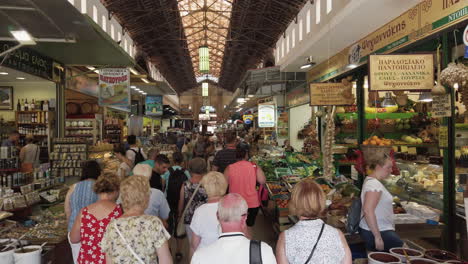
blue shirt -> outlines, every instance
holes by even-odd
[[[71,213],[70,218],[68,224],[68,231],[71,231],[76,217],[79,213],[81,209],[91,204],[96,202],[98,200],[98,196],[93,190],[94,180],[86,180],[77,183],[70,197],[70,203]]]
[[[157,189],[151,188],[151,192],[150,197],[149,204],[147,208],[144,213],[148,215],[151,215],[156,216],[164,220],[168,219],[170,211],[170,209],[167,201],[164,195],[161,191]]]
[[[168,182],[170,174],[170,172],[169,170],[165,172],[161,177],[165,182],[165,188],[164,192],[166,195],[167,197]],[[184,169],[180,166],[176,165],[174,166],[172,166],[172,168],[174,171],[178,169]],[[189,178],[190,180],[191,176],[188,170],[185,170],[185,174],[187,177],[188,180]]]

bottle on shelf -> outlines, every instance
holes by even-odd
[[[49,104],[48,100],[45,100],[43,106],[42,110],[45,111],[49,111]]]
[[[29,111],[29,105],[26,97],[25,104],[24,110],[25,109],[24,111]]]
[[[21,99],[21,102],[20,109],[18,110],[25,111],[25,104],[24,99]]]
[[[19,111],[21,110],[21,106],[20,99],[18,99],[17,105],[17,109],[16,107],[17,111]]]
[[[34,111],[35,109],[35,101],[33,98],[30,105],[30,111]]]

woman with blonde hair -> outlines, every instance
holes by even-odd
[[[319,185],[313,179],[305,179],[294,186],[289,206],[292,213],[298,217],[299,221],[294,226],[280,234],[276,249],[277,262],[280,264],[300,264],[315,263],[319,264],[334,263],[352,264],[351,252],[342,232],[324,223],[320,218],[326,208],[325,201],[325,194]]]
[[[93,187],[94,191],[98,196],[98,201],[83,208],[77,216],[70,233],[70,241],[73,243],[77,243],[81,242],[81,247],[78,258],[78,263],[82,264],[94,261],[104,260],[104,254],[99,245],[106,228],[110,221],[121,216],[122,212],[121,206],[115,203],[119,195],[119,177],[113,173],[106,173],[106,174],[99,176]]]
[[[362,210],[362,219],[360,222],[360,233],[361,237],[366,243],[367,249],[373,251],[388,251],[394,247],[399,247],[403,246],[403,242],[395,231],[394,215],[393,208],[393,197],[381,182],[390,177],[393,167],[393,161],[388,154],[382,154],[380,155],[375,155],[370,159],[366,161],[368,168],[371,172],[366,178],[363,185],[361,194]]]
[[[217,218],[218,202],[225,195],[228,184],[223,174],[218,172],[210,172],[201,179],[201,184],[204,188],[208,197],[207,203],[202,205],[195,210],[190,227],[193,233],[191,246],[192,254],[199,248],[207,246],[216,241],[220,234],[219,223]]]
[[[150,185],[147,177],[141,176],[130,176],[121,183],[120,189],[122,204],[125,213],[121,217],[110,222],[101,242],[101,247],[106,256],[106,260],[110,263],[136,263],[140,264],[147,263],[152,263],[173,264],[169,250],[168,241],[170,236],[164,228],[163,224],[158,217],[144,214],[145,210],[148,206],[150,195]]]

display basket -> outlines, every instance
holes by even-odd
[[[361,145],[361,150],[363,154],[364,160],[366,160],[366,161],[371,159],[374,157],[381,157],[384,155],[390,155],[391,149],[392,151],[392,146],[383,146],[365,145]]]

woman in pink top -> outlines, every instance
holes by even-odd
[[[246,200],[248,207],[247,226],[252,227],[255,223],[255,219],[260,207],[260,202],[257,194],[256,187],[257,183],[261,184],[265,184],[266,180],[265,176],[261,168],[255,164],[248,161],[249,157],[249,149],[248,144],[242,143],[237,146],[236,152],[237,162],[228,166],[224,173],[229,185],[229,193],[238,193]]]

